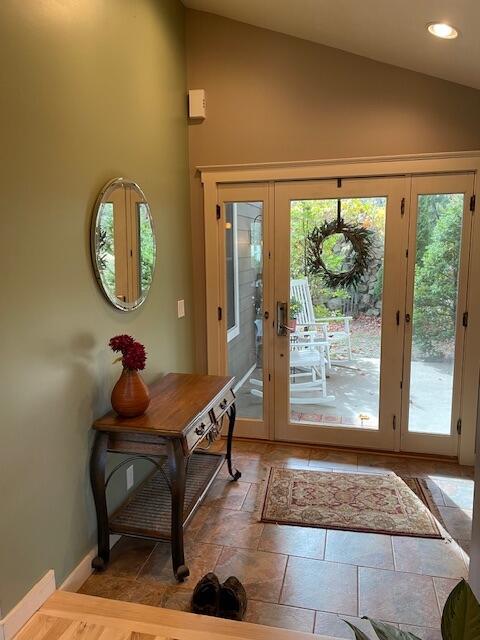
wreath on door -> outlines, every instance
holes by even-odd
[[[374,256],[373,244],[374,236],[372,231],[360,225],[346,223],[341,216],[341,201],[338,199],[337,220],[325,221],[320,226],[316,226],[306,237],[306,250],[307,266],[310,273],[322,276],[327,286],[333,289],[343,287],[355,287],[367,271]],[[342,234],[345,240],[351,244],[351,254],[353,261],[351,268],[345,271],[335,271],[328,268],[323,260],[323,247],[325,239],[337,234]]]

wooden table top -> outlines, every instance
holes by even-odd
[[[148,433],[154,435],[173,437],[179,437],[203,414],[211,409],[221,400],[223,395],[231,388],[234,378],[221,376],[190,374],[169,373],[156,382],[149,386],[151,401],[146,413],[134,418],[123,418],[117,415],[113,410],[93,423],[93,429],[104,431]]]

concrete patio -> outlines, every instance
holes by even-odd
[[[332,364],[332,368],[327,378],[327,392],[336,399],[327,405],[302,404],[293,406],[291,410],[291,420],[304,423],[323,424],[370,429],[378,429],[379,387],[380,379],[379,358],[367,357],[357,357],[351,362],[343,360]],[[410,398],[410,431],[444,434],[449,433],[452,395],[452,364],[448,362],[414,362]],[[251,394],[251,389],[256,387],[247,380],[243,386],[237,390],[237,411],[239,417],[257,419],[262,416],[262,399]],[[258,368],[252,374],[250,379],[262,380],[262,370]]]

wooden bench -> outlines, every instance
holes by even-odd
[[[61,591],[57,591],[45,603],[17,635],[15,640],[68,640],[78,638],[86,640],[175,640],[332,640],[328,637],[243,622],[238,622],[138,604],[107,599]]]

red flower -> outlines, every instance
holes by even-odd
[[[124,367],[133,370],[143,370],[145,367],[146,358],[146,354],[145,347],[139,342],[135,341],[126,351],[123,355],[122,363]]]
[[[146,358],[146,351],[144,346],[132,337],[127,335],[118,335],[110,339],[109,345],[114,352],[121,352],[122,357],[114,361],[116,362],[121,359],[123,367],[132,370],[142,370],[145,368]]]
[[[109,346],[111,347],[114,352],[120,352],[124,355],[127,349],[133,345],[135,341],[134,341],[133,337],[123,334],[125,335],[119,335],[111,338],[109,342]]]

